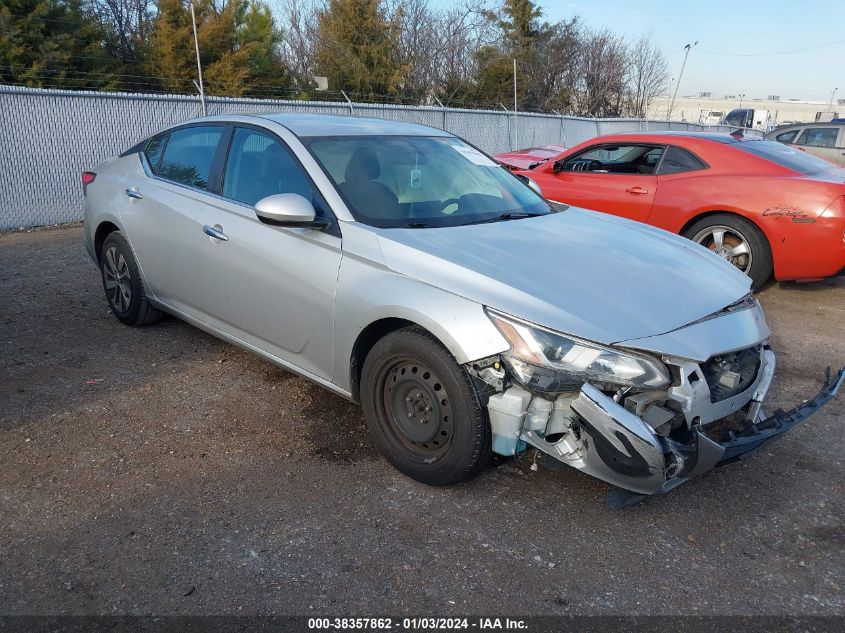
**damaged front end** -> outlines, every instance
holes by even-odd
[[[608,502],[621,506],[652,494],[662,493],[725,462],[753,450],[810,416],[836,394],[845,379],[845,368],[832,377],[829,371],[822,392],[793,410],[766,417],[761,408],[774,376],[775,356],[767,344],[769,332],[758,303],[750,298],[723,312],[660,337],[628,342],[625,348],[604,346],[580,340],[491,311],[489,315],[511,344],[510,352],[470,364],[470,371],[497,391],[487,401],[495,454],[512,456],[532,447],[558,461],[613,484],[621,490]],[[682,352],[699,357],[691,359],[672,354]],[[653,347],[664,347],[668,353],[659,353]]]

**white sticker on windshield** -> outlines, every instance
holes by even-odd
[[[496,167],[497,163],[474,148],[468,146],[456,145],[450,145],[453,149],[475,164],[481,166]]]

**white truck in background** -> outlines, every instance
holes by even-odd
[[[700,111],[698,123],[700,125],[716,125],[720,124],[725,115],[724,111],[718,110],[702,109]]]
[[[737,108],[732,110],[722,119],[721,124],[739,128],[752,129],[767,133],[774,129],[775,125],[775,119],[769,111],[764,109],[744,108]]]

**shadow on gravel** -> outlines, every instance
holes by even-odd
[[[378,458],[379,454],[368,434],[360,407],[315,385],[308,384],[307,392],[310,397],[310,403],[302,409],[303,416],[310,422],[307,436],[311,446],[311,455],[320,458],[332,461],[353,463],[363,460],[372,460]]]

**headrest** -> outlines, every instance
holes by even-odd
[[[345,181],[376,180],[380,175],[380,168],[377,156],[373,149],[366,147],[360,147],[354,152],[345,172]]]

